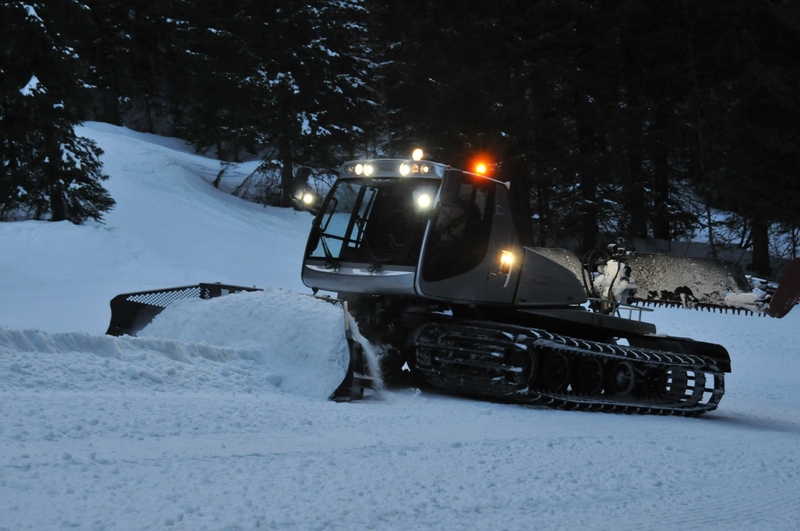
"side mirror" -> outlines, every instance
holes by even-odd
[[[308,183],[308,179],[311,174],[311,168],[304,166],[297,170],[290,192],[292,203],[297,210],[310,212],[316,214],[320,208],[323,198],[320,194],[315,191]]]

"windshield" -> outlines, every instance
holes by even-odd
[[[388,178],[376,179],[341,180],[336,183],[326,204],[318,219],[307,252],[308,257],[324,259],[335,262],[366,262],[378,268],[384,264],[413,266],[417,263],[426,222],[439,184],[439,179],[411,179]]]

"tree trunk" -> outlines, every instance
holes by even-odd
[[[579,211],[578,229],[580,240],[581,254],[596,248],[598,228],[597,181],[596,175],[597,166],[594,162],[595,134],[588,122],[591,111],[590,105],[582,103],[586,96],[576,89],[576,130],[578,146],[578,169],[580,189],[578,199],[580,203],[578,207]]]
[[[281,206],[288,207],[292,206],[291,199],[291,190],[294,178],[293,173],[293,161],[291,145],[291,141],[283,137],[279,143],[279,159],[281,162],[281,189],[282,193],[281,200]]]
[[[625,205],[630,217],[626,233],[628,238],[647,238],[648,234],[647,219],[647,212],[648,208],[644,183],[645,177],[642,168],[642,157],[641,146],[638,135],[634,133],[630,138],[629,169],[629,178],[625,184]]]
[[[61,145],[58,141],[56,133],[56,125],[45,126],[44,138],[45,142],[45,151],[47,155],[47,161],[44,165],[44,177],[46,180],[45,188],[49,197],[50,221],[63,221],[67,219],[67,208],[64,195],[64,189],[60,174],[60,162],[62,158]]]
[[[656,139],[653,148],[653,195],[654,207],[652,217],[653,237],[671,242],[672,234],[668,206],[670,194],[668,148],[663,140]],[[665,105],[661,105],[655,114],[655,131],[664,131],[668,124],[667,114],[668,110]]]
[[[765,277],[771,275],[771,268],[769,250],[769,223],[763,219],[753,219],[752,228],[753,254],[753,261],[747,268]]]
[[[509,196],[512,212],[520,241],[523,245],[532,246],[534,243],[532,220],[531,197],[531,181],[525,164],[521,163],[519,157],[514,157],[509,162],[508,172],[506,174],[511,183]]]

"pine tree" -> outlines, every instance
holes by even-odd
[[[78,21],[85,11],[81,4],[68,0],[51,2],[13,2],[0,4],[0,14],[6,29],[2,36],[2,84],[0,90],[2,149],[2,172],[0,176],[0,220],[32,219],[68,220],[79,224],[90,218],[100,222],[104,213],[113,207],[114,202],[99,182],[108,178],[101,173],[100,150],[92,141],[76,135],[75,128],[80,122],[83,84],[78,75],[77,59],[69,37],[70,23]]]
[[[187,19],[188,45],[193,72],[189,79],[188,108],[182,134],[201,150],[212,148],[225,160],[236,161],[249,154],[259,153],[263,161],[258,173],[248,184],[273,191],[261,200],[288,205],[294,165],[308,161],[323,164],[339,159],[358,143],[375,106],[368,79],[372,66],[366,57],[365,42],[367,11],[360,0],[339,1],[335,0],[264,2],[253,0],[204,0]]]
[[[695,118],[689,124],[695,135],[695,161],[700,169],[697,187],[706,201],[713,207],[736,213],[749,221],[753,254],[752,269],[763,275],[770,274],[769,228],[775,223],[795,225],[798,221],[800,151],[798,147],[800,111],[796,96],[800,90],[800,6],[795,2],[775,2],[768,0],[747,0],[708,2],[694,1],[686,4],[687,26],[693,27],[693,69],[697,90],[690,107]]]
[[[94,119],[127,126],[136,130],[168,135],[176,134],[176,123],[181,120],[181,102],[187,77],[184,37],[186,12],[193,9],[194,2],[187,0],[169,0],[154,2],[143,0],[82,0],[85,7],[78,34],[81,38],[75,45],[90,81],[93,86],[91,115]]]

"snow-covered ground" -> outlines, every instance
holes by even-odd
[[[324,400],[343,376],[345,357],[339,309],[307,297],[299,278],[300,260],[310,222],[309,215],[242,202],[210,186],[219,163],[190,153],[181,142],[91,122],[79,130],[102,147],[108,189],[119,204],[102,225],[34,222],[0,223],[0,529],[399,529],[798,529],[800,514],[800,360],[796,338],[800,309],[782,320],[665,309],[649,314],[662,332],[722,343],[730,349],[733,366],[719,410],[696,419],[556,411],[403,391],[384,391],[369,400],[347,404]],[[190,301],[166,312],[137,338],[103,336],[110,317],[109,300],[118,293],[201,282],[255,285],[266,290],[204,302]]]

